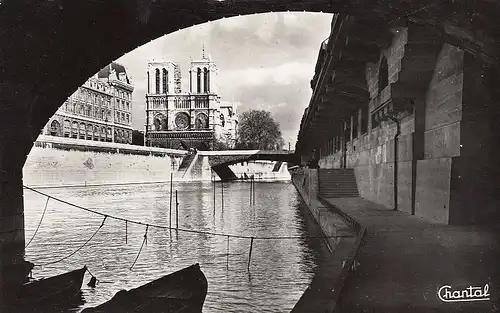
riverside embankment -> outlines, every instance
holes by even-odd
[[[499,224],[457,226],[429,222],[423,218],[386,207],[359,197],[335,197],[334,193],[328,191],[326,175],[337,175],[326,169],[292,169],[292,181],[326,236],[339,233],[337,226],[337,217],[344,221],[356,236],[354,241],[350,238],[340,238],[335,242],[330,241],[331,246],[338,244],[332,250],[331,258],[326,264],[322,264],[311,285],[292,312],[382,312],[386,313],[405,312],[476,312],[498,312],[500,277],[497,262],[500,255]],[[488,298],[460,300],[461,294],[451,301],[443,298],[441,291],[444,287],[456,290],[465,290],[469,288],[484,288],[489,290]],[[323,171],[322,176],[318,176],[318,171]],[[326,296],[331,301],[324,301]]]
[[[23,179],[26,185],[34,187],[58,187],[121,184],[166,182],[170,180],[170,174],[176,172],[186,151],[100,142],[73,139],[49,136],[40,136],[31,151],[23,168]]]
[[[351,217],[321,201],[319,197],[318,170],[306,168],[290,168],[292,182],[304,201],[310,214],[325,237],[332,237],[326,239],[329,250],[329,255],[319,266],[312,282],[295,306],[291,313],[314,312],[335,312],[346,280],[351,270],[355,266],[355,257],[365,231],[364,227]]]

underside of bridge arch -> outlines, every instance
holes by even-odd
[[[498,44],[500,40],[498,30],[498,5],[497,1],[464,2],[449,0],[437,2],[429,0],[417,1],[397,0],[387,1],[331,0],[155,0],[5,0],[0,2],[0,132],[0,241],[4,242],[2,255],[17,258],[18,254],[6,250],[24,251],[24,233],[22,168],[33,143],[44,125],[71,93],[89,77],[114,60],[137,47],[161,36],[194,25],[231,16],[269,12],[301,11],[339,13],[337,22],[350,27],[342,27],[336,38],[331,38],[319,63],[326,59],[327,64],[319,64],[319,68],[327,68],[330,74],[334,64],[342,60],[335,77],[330,76],[325,79],[343,80],[343,87],[325,88],[315,93],[315,97],[347,99],[362,101],[369,89],[354,69],[361,68],[364,63],[377,62],[376,51],[389,43],[393,35],[389,31],[390,27],[420,24],[433,28],[444,36],[446,40],[477,58],[492,63],[498,63]],[[311,119],[318,113],[318,107],[314,104],[303,121],[307,129],[299,135],[299,150],[309,150],[327,139],[320,136],[303,145],[301,139],[325,127],[330,122],[311,123]],[[347,49],[333,58],[330,54],[334,41]],[[319,75],[312,83],[321,85],[326,76]],[[331,118],[337,118],[349,113],[339,110]],[[14,262],[5,258],[4,263]]]
[[[286,162],[295,165],[300,164],[300,159],[297,155],[293,154],[255,154],[253,155],[243,155],[239,156],[229,155],[223,155],[211,156],[208,158],[208,162],[211,167],[222,165],[228,166],[240,163],[258,160],[267,161],[275,161]]]

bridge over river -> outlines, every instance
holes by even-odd
[[[222,181],[227,181],[237,179],[237,175],[231,170],[230,165],[251,161],[262,160],[277,162],[274,171],[277,172],[281,170],[281,164],[285,163],[290,164],[297,164],[301,161],[296,156],[294,151],[264,150],[227,150],[225,151],[199,151],[186,155],[175,176],[177,178],[211,180],[215,172]]]

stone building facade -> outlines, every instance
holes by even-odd
[[[148,90],[146,96],[146,110],[145,141],[147,145],[169,148],[196,148],[202,150],[211,150],[215,139],[220,140],[234,146],[234,141],[236,134],[237,122],[235,107],[231,104],[221,103],[221,99],[217,92],[217,77],[218,71],[215,63],[203,53],[201,59],[191,61],[189,73],[189,92],[183,92],[181,86],[181,72],[178,64],[169,60],[152,61],[148,63]]]
[[[390,40],[368,60],[356,68],[352,67],[354,56],[347,45],[342,50],[342,57],[334,71],[326,74],[332,77],[321,100],[330,108],[325,112],[336,110],[331,122],[322,128],[322,140],[315,146],[320,168],[354,168],[360,195],[367,199],[438,223],[451,224],[485,223],[500,216],[498,207],[499,169],[498,160],[500,156],[498,139],[500,116],[497,104],[500,99],[498,88],[498,69],[473,55],[445,41],[441,34],[430,28],[413,25],[389,29]],[[349,97],[327,96],[331,90],[341,88],[348,80],[356,82],[356,87],[363,90]],[[323,54],[320,50],[316,75],[312,82],[315,88],[320,70],[325,70],[321,58]],[[311,104],[305,112],[301,129],[306,127],[307,111],[313,110]],[[357,35],[351,32],[348,42],[353,42]],[[344,64],[350,65],[347,71],[343,69]]]
[[[132,93],[134,89],[124,67],[116,63],[112,63],[90,78],[67,99],[42,130],[41,134],[79,139],[110,142],[132,144]]]

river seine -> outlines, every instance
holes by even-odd
[[[250,239],[231,238],[227,256],[227,237],[190,233],[153,227],[147,229],[147,241],[134,266],[130,269],[139,252],[146,230],[145,226],[127,223],[127,232],[125,222],[108,217],[94,238],[82,249],[69,258],[55,264],[37,267],[33,271],[34,278],[46,277],[86,266],[99,281],[95,289],[86,286],[91,275],[86,274],[82,290],[85,303],[72,311],[77,312],[85,307],[94,306],[110,299],[118,290],[133,288],[159,277],[198,262],[208,281],[208,291],[203,312],[289,312],[311,281],[320,256],[312,249],[318,239],[308,239],[300,197],[291,183],[256,183],[255,192],[256,197],[254,207],[249,204],[249,183],[242,182],[226,183],[222,194],[220,181],[216,186],[214,214],[213,185],[209,182],[174,183],[172,227],[176,226],[175,207],[175,190],[178,190],[179,214],[179,228],[243,236],[276,237],[291,236],[295,239],[254,240],[250,266],[247,271],[250,243]],[[49,188],[39,190],[49,195],[105,214],[157,225],[169,226],[169,184],[146,184],[67,188]],[[103,217],[63,203],[50,198],[45,214],[38,232],[26,250],[26,259],[38,265],[55,261],[70,254],[87,241],[103,222]],[[47,198],[32,191],[24,189],[26,242],[31,239],[43,213]]]

